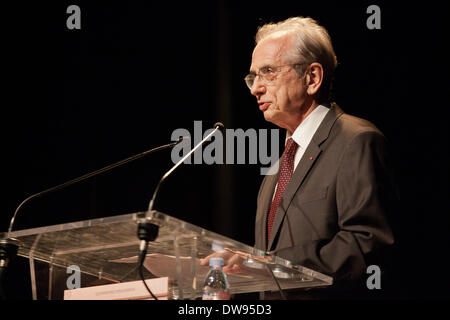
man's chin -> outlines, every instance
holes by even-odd
[[[273,115],[266,115],[266,113],[264,113],[264,117],[266,121],[271,123],[275,125],[280,128],[288,130],[287,128],[288,128],[285,124],[280,118],[281,117],[277,117],[272,114]]]
[[[271,111],[267,110],[262,114],[264,115],[264,119],[268,122],[270,122],[278,126],[279,126],[276,115]]]

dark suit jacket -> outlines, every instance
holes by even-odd
[[[381,263],[378,253],[395,241],[387,218],[390,199],[394,195],[391,172],[387,160],[387,146],[385,137],[374,125],[365,120],[345,114],[334,102],[312,139],[299,163],[283,196],[276,214],[270,239],[266,240],[266,222],[278,174],[265,177],[259,190],[255,229],[255,246],[260,249],[270,251],[275,250],[275,254],[292,262],[332,276],[335,281],[360,279],[366,272],[367,265]]]

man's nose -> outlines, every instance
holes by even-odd
[[[266,88],[263,82],[264,81],[261,81],[260,77],[255,77],[253,84],[250,90],[251,94],[257,97],[265,93]]]

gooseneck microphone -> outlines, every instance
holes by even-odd
[[[150,213],[153,208],[156,197],[159,190],[160,186],[165,179],[176,169],[193,153],[199,148],[216,133],[218,129],[222,130],[225,126],[220,122],[218,122],[214,124],[214,130],[209,134],[201,141],[191,150],[181,159],[168,171],[165,173],[159,182],[154,192],[151,201],[149,202],[148,213],[149,211]]]
[[[16,209],[10,223],[7,235],[7,238],[0,240],[0,300],[5,298],[2,288],[2,280],[9,262],[14,258],[17,253],[18,247],[16,239],[11,239],[10,235],[12,231],[15,220],[19,211],[23,206],[26,203],[31,200],[61,189],[77,183],[95,176],[133,161],[148,155],[157,151],[173,147],[182,141],[186,137],[180,137],[177,141],[161,146],[154,148],[130,157],[90,173],[84,175],[61,184],[34,194],[22,201]]]
[[[173,147],[182,141],[186,137],[180,137],[177,141],[161,146],[151,149],[141,153],[122,160],[110,165],[79,177],[45,190],[32,195],[23,200],[16,209],[10,223],[8,231],[8,239],[12,230],[15,219],[17,214],[24,204],[33,199],[40,197],[44,195],[61,189],[77,183],[95,176],[110,170],[128,163],[143,157],[157,151]]]
[[[138,232],[137,230],[138,237],[141,241],[140,242],[138,263],[137,267],[142,280],[147,290],[156,301],[157,299],[148,287],[144,279],[142,269],[143,263],[145,259],[148,247],[148,242],[156,239],[158,230],[156,226],[147,221],[145,217],[138,223]],[[214,124],[214,129],[201,141],[181,159],[168,171],[162,177],[156,187],[151,200],[150,200],[147,212],[151,212],[154,206],[155,200],[161,185],[171,173],[175,170],[190,156],[207,141],[220,129],[224,128],[223,124],[219,122]]]

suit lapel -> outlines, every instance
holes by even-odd
[[[272,246],[275,238],[290,204],[295,194],[303,182],[305,178],[322,152],[320,146],[328,137],[332,127],[338,117],[344,113],[337,105],[333,103],[329,111],[314,135],[293,174],[291,180],[287,186],[281,200],[274,219],[272,230],[267,249],[268,251]],[[271,203],[270,201],[265,210],[265,222],[267,219],[268,209]],[[276,183],[275,179],[275,182],[272,188],[274,188]],[[279,177],[276,174],[276,180]]]
[[[255,233],[258,238],[257,243],[256,242],[257,247],[264,250],[266,247],[266,240],[267,234],[266,229],[267,221],[269,210],[272,200],[275,187],[278,180],[279,174],[279,170],[277,170],[277,173],[272,175],[267,175],[264,179],[263,186],[261,192],[261,196],[259,200],[258,210],[256,215],[259,225],[259,232]],[[279,166],[280,160],[278,160],[275,166]]]

